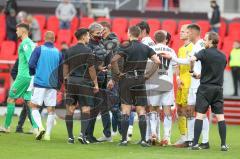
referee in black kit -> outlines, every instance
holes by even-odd
[[[63,76],[64,76],[66,108],[67,110],[65,118],[66,125],[69,139],[68,138],[68,143],[72,144],[74,143],[73,126],[73,115],[76,108],[77,104],[81,107],[81,133],[77,139],[83,144],[87,144],[91,142],[87,140],[87,128],[89,127],[90,111],[94,105],[94,93],[97,93],[99,91],[96,72],[94,65],[95,57],[91,49],[87,47],[90,38],[89,34],[89,30],[84,28],[80,28],[75,32],[75,36],[79,42],[77,44],[71,47],[67,50],[64,58],[63,71]]]
[[[160,64],[159,58],[153,50],[149,47],[139,42],[138,39],[141,32],[140,28],[137,26],[133,26],[129,28],[128,33],[129,42],[124,44],[120,47],[118,52],[113,58],[111,62],[113,72],[119,75],[120,79],[119,83],[120,87],[121,106],[122,112],[121,129],[122,127],[122,139],[119,145],[122,146],[127,146],[127,133],[129,125],[129,117],[131,110],[131,105],[136,106],[136,110],[138,114],[139,118],[139,127],[141,136],[141,140],[140,144],[144,147],[150,146],[145,142],[146,130],[146,115],[145,106],[147,106],[146,92],[145,87],[145,81],[144,74],[148,58],[149,58],[156,63]],[[122,56],[124,59],[123,69],[123,73],[120,72],[118,66],[118,61]]]
[[[193,143],[192,150],[197,150],[201,149],[198,144],[198,142],[202,129],[203,119],[204,115],[207,111],[210,104],[212,112],[216,115],[218,121],[219,133],[221,140],[221,151],[227,151],[228,147],[226,144],[226,125],[224,117],[223,105],[224,101],[223,96],[223,87],[224,70],[227,63],[226,56],[221,52],[217,49],[219,38],[218,34],[214,32],[208,32],[205,36],[204,41],[206,50],[205,48],[199,52],[192,57],[191,58],[191,64],[200,59],[202,66],[200,81],[200,85],[197,92],[196,101],[196,107],[195,109],[197,113],[194,128],[194,139]],[[195,77],[193,70],[192,64],[190,74],[192,72]]]

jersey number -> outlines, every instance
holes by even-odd
[[[169,69],[170,61],[169,59],[164,58],[160,55],[158,55],[161,62],[160,66],[159,64],[159,69],[160,69],[163,70],[161,69],[168,70]]]

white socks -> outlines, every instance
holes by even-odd
[[[149,113],[150,119],[150,123],[151,135],[154,135],[152,134],[157,135],[157,119],[158,115],[157,117],[157,112],[151,112]]]
[[[132,136],[133,132],[133,126],[131,125],[129,125],[128,130],[128,135],[131,134]]]
[[[32,116],[37,125],[39,129],[43,129],[42,121],[41,120],[41,116],[38,109],[32,109]]]
[[[47,118],[46,127],[46,135],[50,135],[51,133],[52,128],[54,124],[55,117],[55,113],[49,113]]]
[[[187,137],[187,141],[193,141],[194,135],[194,128],[195,118],[193,117],[189,118],[191,119],[187,119],[187,132],[188,136]]]
[[[209,121],[207,117],[204,117],[203,121],[202,134],[202,143],[207,143],[209,140]]]
[[[157,115],[157,124],[156,131],[157,135],[157,139],[159,142],[161,138],[160,133],[160,128],[161,122],[160,121],[160,117],[161,116]]]
[[[164,130],[164,139],[170,139],[171,133],[172,121],[172,117],[170,116],[164,116],[164,124],[163,122]]]
[[[147,124],[146,133],[146,140],[147,142],[150,138],[151,133],[150,122],[150,115],[148,112],[146,115],[146,126]]]

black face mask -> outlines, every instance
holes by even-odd
[[[102,36],[97,36],[91,35],[92,39],[93,40],[97,42],[101,41],[102,40]]]

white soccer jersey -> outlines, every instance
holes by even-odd
[[[166,59],[160,56],[162,55],[159,54],[164,53],[166,53],[171,55],[173,57],[177,57],[175,51],[166,45],[161,44],[157,44],[156,46],[155,44],[154,50],[160,57],[161,63],[159,67],[159,70],[155,72],[153,78],[157,78],[158,75],[158,78],[166,79],[167,80],[172,83],[173,83],[173,66],[177,65],[177,63],[171,60]]]
[[[173,85],[173,66],[177,64],[177,63],[171,60],[161,57],[161,53],[165,53],[169,54],[173,57],[176,57],[175,51],[167,46],[162,44],[157,44],[156,46],[155,44],[154,50],[157,54],[159,57],[161,61],[161,63],[158,68],[153,74],[146,82],[146,89],[151,91],[149,91],[147,92],[148,98],[148,103],[153,106],[166,106],[173,105],[174,103],[174,98],[173,87],[170,91],[162,93],[158,92],[159,88],[159,81],[162,80],[167,82],[168,83],[172,83]],[[154,63],[152,62],[148,64],[154,65]],[[157,90],[157,94],[156,92]]]
[[[152,37],[147,36],[149,37],[146,37],[142,38],[141,42],[146,45],[152,48],[154,48],[155,44],[155,42],[150,38]]]
[[[190,56],[193,56],[203,49],[205,49],[204,41],[201,39],[197,41],[194,45],[191,53]],[[190,88],[198,88],[200,84],[200,79],[196,79],[192,77],[191,80],[191,84]],[[194,64],[194,72],[198,74],[201,74],[201,63],[200,61],[196,61]]]

